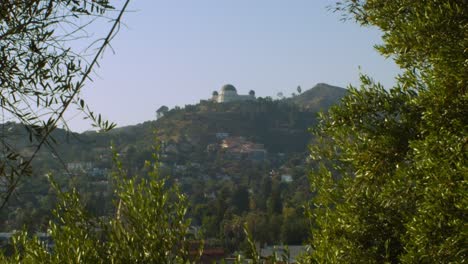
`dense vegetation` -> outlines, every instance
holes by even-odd
[[[92,70],[117,31],[122,16],[128,4],[129,0],[124,3],[121,10],[113,15],[108,14],[115,9],[107,0],[85,1],[41,0],[29,1],[0,1],[0,82],[1,96],[0,105],[2,110],[0,114],[2,122],[13,120],[27,126],[27,136],[23,139],[35,139],[35,144],[31,146],[31,155],[23,156],[15,146],[8,143],[9,133],[1,132],[0,150],[3,154],[0,158],[0,210],[4,207],[24,178],[32,174],[32,163],[42,147],[50,147],[52,143],[50,135],[58,125],[68,126],[63,116],[71,106],[76,107],[92,121],[94,125],[106,130],[116,126],[102,119],[100,115],[93,112],[80,97],[80,92],[86,83],[92,76]],[[106,36],[92,36],[86,31],[92,24],[109,18],[112,22]],[[86,54],[72,43],[79,39],[90,45],[96,44],[96,49]]]
[[[201,229],[205,238],[209,239],[210,246],[220,246],[230,252],[247,246],[243,232],[244,221],[248,223],[256,240],[262,244],[301,244],[307,240],[307,222],[302,206],[310,197],[306,174],[307,167],[312,165],[307,162],[307,145],[310,140],[309,128],[315,124],[316,112],[288,100],[273,100],[269,98],[258,98],[258,100],[220,104],[207,101],[170,110],[161,118],[138,125],[114,129],[107,133],[86,132],[81,134],[71,134],[57,128],[51,136],[58,142],[53,153],[43,149],[33,164],[37,173],[18,188],[18,196],[13,197],[5,211],[0,217],[0,229],[5,230],[19,230],[25,225],[30,232],[48,230],[49,220],[54,219],[51,212],[56,202],[56,193],[44,175],[51,171],[58,185],[66,189],[76,188],[87,212],[99,217],[111,217],[116,211],[112,198],[113,187],[109,174],[113,166],[110,145],[114,144],[125,169],[125,175],[146,178],[147,171],[144,166],[145,160],[150,160],[154,151],[151,146],[156,132],[161,144],[159,161],[161,174],[169,176],[169,184],[177,183],[182,193],[186,194],[189,203],[187,216],[192,219],[191,225]],[[216,137],[216,133],[228,133],[230,138],[242,137],[247,141],[263,145],[267,153],[264,157],[254,158],[247,155],[236,156],[220,146],[222,139]],[[346,93],[344,89],[321,84],[309,91],[317,90],[309,105],[315,105],[315,109],[326,109],[331,100],[337,101]],[[17,145],[27,155],[29,142],[22,140],[21,133],[27,133],[22,126],[11,123],[6,125],[6,130],[18,136],[16,141],[10,143]],[[89,163],[90,168],[72,168],[77,163],[85,165]],[[295,96],[295,100],[308,95],[308,90],[301,95]],[[282,175],[289,175],[292,182],[283,180]]]
[[[50,222],[48,232],[53,243],[53,249],[48,248],[48,244],[36,237],[31,238],[26,230],[13,235],[12,244],[0,256],[1,263],[137,263],[186,263],[197,259],[197,252],[191,255],[188,231],[190,222],[186,217],[187,201],[185,196],[180,194],[175,185],[168,186],[165,178],[159,175],[157,163],[146,162],[145,166],[147,170],[147,178],[127,177],[116,154],[113,159],[117,167],[111,178],[113,182],[115,210],[111,215],[99,218],[89,213],[76,189],[65,192],[51,179],[51,185],[57,194],[57,203],[56,208],[53,212],[54,220]]]
[[[319,263],[464,263],[467,258],[466,243],[467,195],[467,126],[468,122],[467,71],[467,29],[468,5],[462,1],[420,1],[398,0],[392,1],[372,0],[366,1],[344,1],[338,5],[338,10],[349,14],[361,24],[376,26],[382,30],[384,43],[376,48],[385,56],[392,57],[402,70],[396,86],[388,90],[364,75],[360,89],[352,88],[341,104],[322,116],[316,130],[317,142],[313,144],[312,155],[323,164],[310,178],[317,196],[313,200],[312,218],[315,223],[311,244],[315,247],[310,260]]]
[[[299,130],[316,122],[306,123],[307,109],[294,106],[289,100],[277,101],[262,99],[254,103],[217,105],[207,102],[171,111],[156,123],[163,124],[158,133],[162,141],[160,161],[161,172],[172,172],[171,184],[177,182],[192,204],[188,214],[194,222],[202,225],[206,236],[214,238],[227,249],[234,250],[239,245],[248,247],[241,231],[244,221],[257,241],[293,243],[304,240],[304,223],[310,219],[312,231],[310,240],[313,250],[303,261],[310,263],[462,263],[466,261],[467,171],[467,89],[466,61],[468,5],[458,1],[369,0],[365,1],[344,0],[337,5],[337,10],[349,14],[361,24],[376,26],[382,30],[384,43],[376,48],[385,56],[392,57],[402,69],[396,86],[387,90],[367,76],[362,76],[360,89],[352,88],[339,104],[319,117],[311,146],[312,161],[310,178],[313,194],[304,190],[305,155],[298,143],[281,145],[282,132],[300,138]],[[111,263],[138,262],[185,262],[187,251],[176,252],[186,240],[185,199],[175,188],[164,188],[166,182],[157,176],[158,172],[139,167],[137,157],[147,158],[148,134],[137,134],[128,127],[109,134],[117,143],[117,153],[122,159],[125,170],[119,165],[114,205],[91,208],[95,203],[78,198],[76,191],[58,193],[57,220],[48,223],[58,247],[53,253],[47,251],[35,240],[27,240],[24,233],[17,236],[12,258],[4,261],[57,262],[67,260]],[[260,161],[245,156],[231,156],[216,145],[215,136],[207,132],[214,128],[214,133],[225,132],[264,144],[270,153],[278,154]],[[108,191],[96,191],[97,181],[77,176],[78,183],[65,178],[62,183],[81,188],[83,194],[111,196]],[[89,149],[82,154],[84,159],[106,158],[102,150]],[[86,134],[87,139],[105,146],[109,139],[100,134]],[[157,239],[145,236],[161,231],[153,225],[162,224],[164,230],[176,230],[174,234],[160,234]],[[281,170],[287,170],[294,178],[293,184],[280,181]],[[39,200],[50,206],[55,196],[44,190]],[[305,219],[298,204],[305,199],[312,199]],[[142,140],[133,149],[125,142],[136,135]],[[101,217],[102,221],[87,221],[89,211]],[[212,118],[217,121],[210,127],[204,118]],[[246,121],[246,125],[233,125],[231,121]],[[242,136],[240,126],[247,131],[257,131]],[[275,140],[285,149],[275,149]],[[265,126],[277,132],[270,135]],[[105,239],[97,237],[102,229]],[[169,241],[168,245],[158,246],[163,241]],[[18,215],[14,206],[10,214]],[[251,252],[255,262],[259,259]],[[180,224],[171,229],[168,225]],[[29,212],[19,209],[23,215]]]

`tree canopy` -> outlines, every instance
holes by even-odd
[[[323,114],[316,130],[317,142],[312,148],[312,156],[323,165],[310,176],[313,190],[317,195],[312,204],[311,216],[314,223],[312,242],[314,250],[310,258],[318,263],[460,263],[467,259],[465,226],[468,204],[466,197],[467,181],[467,78],[467,29],[468,5],[462,1],[418,1],[402,0],[390,1],[376,0],[358,1],[340,1],[336,7],[347,19],[352,18],[364,26],[377,26],[383,33],[383,44],[375,46],[381,54],[394,60],[402,69],[395,86],[387,90],[367,76],[362,76],[360,89],[350,87],[350,94],[327,114]]]
[[[106,17],[108,12],[113,9],[108,0],[86,1],[56,0],[42,0],[20,1],[1,1],[0,6],[0,88],[1,122],[14,121],[24,124],[29,132],[29,138],[35,149],[27,155],[18,152],[15,146],[10,144],[9,138],[16,136],[3,129],[0,138],[0,148],[3,154],[0,163],[0,185],[5,191],[0,194],[0,207],[3,207],[23,176],[31,174],[31,161],[42,146],[50,146],[53,141],[50,135],[57,125],[66,125],[64,114],[73,104],[93,121],[94,125],[103,129],[109,129],[116,125],[106,121],[89,109],[84,100],[80,99],[80,92],[86,81],[90,80],[92,71],[104,49],[117,31],[121,17],[128,3],[128,0],[115,18]],[[114,23],[108,34],[101,39],[91,39],[86,31],[89,25],[99,19],[111,19]],[[84,54],[72,46],[73,40],[89,38],[90,42],[100,43],[97,47],[90,46],[88,54]]]
[[[15,234],[11,252],[7,255],[0,251],[0,263],[190,263],[197,258],[197,248],[190,245],[188,230],[190,222],[186,217],[187,207],[187,198],[180,193],[178,187],[167,183],[167,178],[160,176],[158,168],[157,154],[153,154],[153,161],[146,162],[147,174],[145,178],[131,177],[127,179],[127,174],[115,152],[114,161],[116,167],[113,174],[115,211],[111,217],[99,218],[93,215],[84,207],[82,199],[76,189],[65,192],[52,180],[51,185],[58,194],[58,201],[54,214],[55,218],[50,221],[48,233],[53,242],[53,250],[51,250],[35,236],[23,231]]]

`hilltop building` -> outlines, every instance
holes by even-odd
[[[251,90],[248,95],[241,95],[237,94],[237,90],[234,86],[230,84],[227,84],[222,87],[220,92],[216,91],[215,90],[212,94],[212,101],[220,103],[238,101],[255,100],[255,91]]]

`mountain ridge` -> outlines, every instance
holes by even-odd
[[[287,99],[301,107],[313,111],[317,111],[326,110],[346,95],[347,89],[342,88],[337,86],[330,85],[325,83],[318,83],[313,87],[303,92],[296,96]]]

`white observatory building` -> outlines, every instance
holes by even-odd
[[[234,86],[230,84],[227,84],[222,87],[220,92],[214,91],[212,95],[212,101],[220,103],[238,101],[255,100],[255,91],[251,90],[248,95],[241,95],[237,94],[237,90]]]

